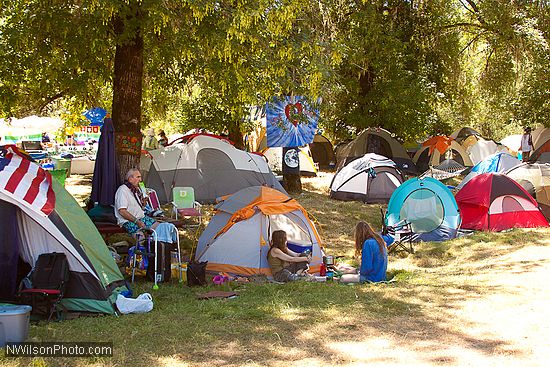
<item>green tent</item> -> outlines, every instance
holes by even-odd
[[[24,263],[33,266],[40,254],[56,252],[66,254],[69,263],[70,277],[62,304],[70,311],[104,313],[111,314],[115,312],[114,303],[119,292],[127,290],[124,279],[103,239],[85,212],[71,195],[48,173],[40,168],[36,163],[30,162],[14,146],[10,146],[0,158],[0,215],[3,219],[3,224],[0,229],[0,269],[3,275],[0,280],[0,299],[11,299],[15,293]]]

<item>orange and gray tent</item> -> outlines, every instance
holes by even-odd
[[[413,159],[419,172],[423,172],[434,166],[438,165],[446,159],[451,159],[460,164],[466,167],[472,167],[473,163],[465,149],[452,138],[445,136],[435,136],[422,143],[423,147],[417,151]]]
[[[336,157],[334,152],[334,148],[331,142],[324,136],[320,134],[316,134],[312,143],[309,144],[309,146],[313,160],[321,169],[325,169],[334,168],[336,164]]]
[[[356,139],[349,143],[341,149],[337,149],[337,166],[339,170],[348,163],[369,153],[375,153],[388,158],[395,162],[401,171],[409,173],[416,173],[416,168],[405,149],[387,130],[379,128],[368,128],[359,134]]]
[[[550,217],[550,164],[532,163],[523,163],[512,168],[506,172],[506,175],[512,178],[522,186],[538,203],[542,212],[548,220]]]
[[[391,160],[385,157],[373,153],[369,153],[349,163],[337,172],[333,178],[330,188],[330,197],[334,199],[348,201],[354,200],[361,201],[368,203],[387,203],[396,188],[402,184],[404,180],[402,173],[398,170],[396,164]]]
[[[310,272],[318,272],[322,260],[321,239],[313,223],[305,210],[297,201],[278,191],[267,187],[257,186],[243,189],[232,195],[225,197],[215,208],[215,214],[202,234],[199,239],[195,258],[199,261],[208,261],[207,271],[224,272],[241,275],[253,275],[257,274],[272,275],[267,256],[270,246],[271,233],[276,230],[284,230],[287,234],[289,248],[299,253],[299,249],[311,249],[312,259],[310,263]]]

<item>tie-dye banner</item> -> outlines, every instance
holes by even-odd
[[[304,146],[312,142],[317,129],[319,114],[318,110],[314,109],[302,96],[289,96],[282,98],[275,98],[266,104],[266,121],[267,143],[267,147],[299,147]]]

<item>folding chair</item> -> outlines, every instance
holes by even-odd
[[[388,226],[388,233],[394,237],[394,242],[388,246],[388,254],[397,254],[401,252],[405,252],[410,254],[414,254],[413,241],[414,233],[410,227],[410,223],[405,220],[403,220],[392,227]]]
[[[201,225],[202,221],[201,205],[195,201],[194,189],[191,187],[174,187],[172,193],[173,191],[173,200],[172,204],[176,219],[178,219],[178,216],[186,218],[184,217],[194,218],[198,220],[198,224],[192,225],[186,225],[186,227],[198,227]]]
[[[161,216],[165,215],[163,209],[162,211],[161,205],[156,192],[154,189],[146,188],[146,192],[148,199],[148,205],[150,208],[150,215],[154,217]]]
[[[46,253],[40,255],[37,260],[33,269],[27,278],[22,283],[22,287],[28,279],[33,287],[20,290],[17,295],[18,303],[32,306],[32,313],[36,315],[41,315],[48,316],[47,320],[50,320],[54,312],[58,311],[58,307],[63,297],[66,286],[69,280],[69,266],[67,258],[64,253]]]

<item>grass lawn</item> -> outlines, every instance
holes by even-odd
[[[389,257],[389,274],[395,281],[385,284],[346,285],[334,283],[309,283],[299,282],[282,285],[253,283],[191,288],[177,284],[162,285],[158,291],[152,291],[150,283],[137,283],[133,293],[151,292],[156,306],[152,312],[141,315],[95,317],[31,325],[29,341],[112,341],[115,345],[113,358],[33,359],[0,359],[1,366],[50,365],[103,366],[322,366],[336,365],[357,366],[427,366],[446,365],[537,366],[546,364],[550,355],[549,295],[546,284],[550,268],[550,229],[516,229],[503,233],[481,233],[442,243],[424,243],[416,245],[416,253],[405,257]],[[345,261],[353,264],[353,229],[357,220],[367,220],[379,229],[381,222],[380,206],[330,200],[327,194],[331,175],[325,174],[320,177],[303,180],[305,192],[295,197],[309,212],[316,222],[327,251],[332,254],[345,256]],[[236,299],[216,300],[198,300],[195,295],[210,290],[233,290],[239,294]]]

